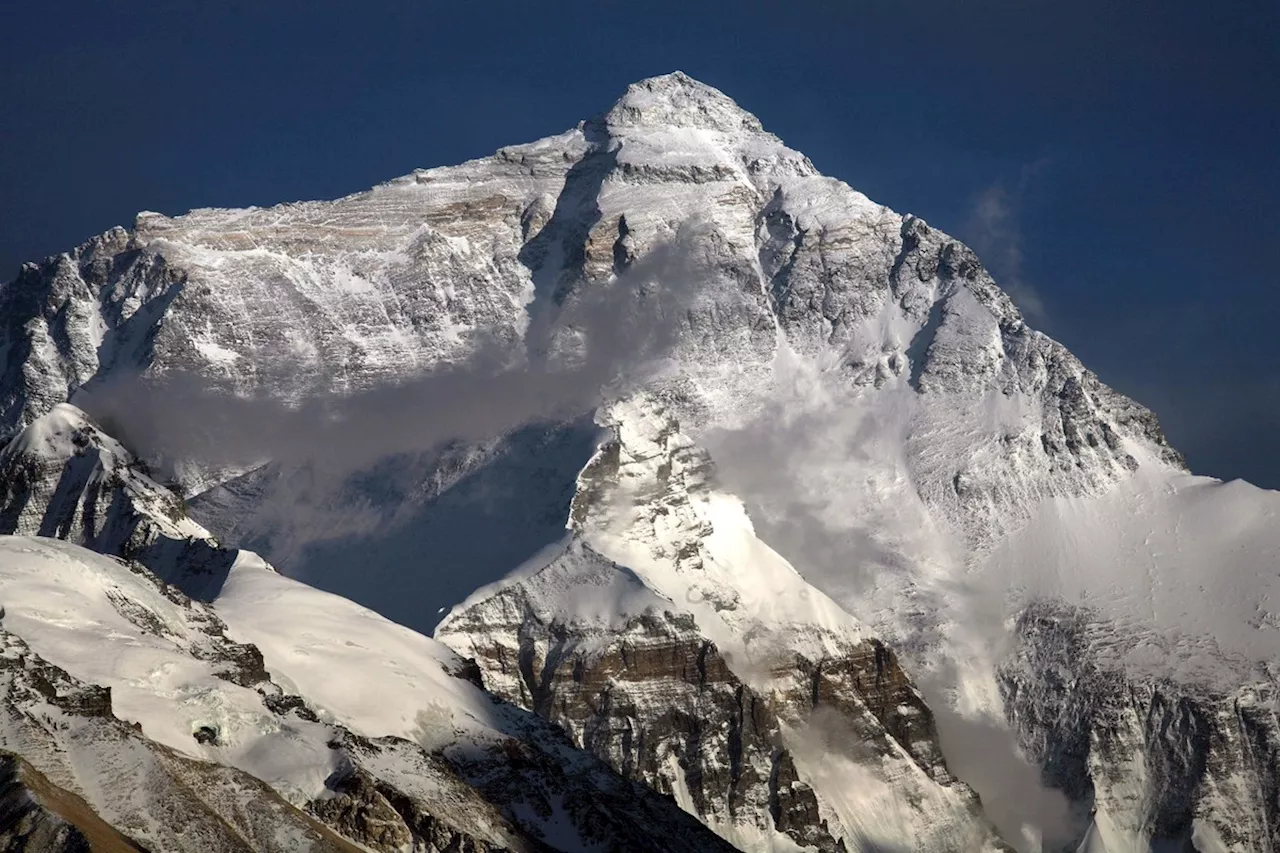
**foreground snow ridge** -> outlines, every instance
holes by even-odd
[[[343,199],[139,219],[36,265],[0,289],[0,535],[4,705],[0,761],[35,840],[92,837],[154,849],[945,851],[1243,852],[1280,850],[1277,579],[1280,494],[1190,475],[1150,411],[1106,386],[1062,345],[1033,329],[968,248],[913,216],[894,213],[818,170],[726,95],[679,72],[634,83],[611,108],[564,133],[456,166],[418,171]]]
[[[2,672],[9,720],[0,730],[0,748],[24,755],[39,771],[150,849],[354,849],[350,841],[381,849],[537,849],[541,842],[562,849],[730,850],[675,807],[572,749],[558,732],[530,715],[496,701],[464,677],[468,666],[443,646],[345,600],[277,575],[252,553],[240,552],[222,593],[212,606],[188,599],[144,569],[55,540],[0,536],[0,572],[4,593]],[[276,838],[246,837],[241,845],[184,836],[190,829],[157,808],[175,796],[196,796],[196,812],[235,834],[262,831],[245,809],[265,811],[261,819],[277,821]],[[114,784],[112,774],[146,768],[136,796]]]

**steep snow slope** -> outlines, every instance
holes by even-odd
[[[1145,468],[1109,493],[1095,498],[1060,498],[1041,505],[1032,520],[991,554],[988,569],[997,588],[1024,587],[1028,593],[1059,598],[1095,612],[1124,636],[1130,628],[1140,631],[1141,643],[1117,643],[1108,660],[1135,675],[1187,680],[1226,689],[1257,665],[1272,667],[1280,636],[1280,540],[1280,493],[1259,489],[1242,481],[1225,482],[1192,475],[1154,476]]]
[[[243,696],[248,691],[234,682],[253,682],[252,657],[220,635],[206,610],[183,614],[198,625],[199,636],[179,638],[163,633],[181,625],[167,625],[142,603],[135,604],[119,593],[139,586],[128,568],[73,545],[5,536],[0,541],[5,617],[0,633],[0,699],[5,711],[0,731],[0,746],[21,756],[51,784],[85,800],[102,819],[149,850],[351,850],[355,848],[279,797],[260,781],[232,767],[199,760],[189,754],[201,751],[190,730],[186,731],[187,756],[149,739],[137,727],[113,715],[112,686],[118,689],[131,716],[141,716],[168,737],[190,716],[217,712],[221,695]],[[29,633],[51,654],[73,657],[85,670],[111,670],[111,688],[84,682],[46,660],[14,631]],[[206,661],[187,659],[177,673],[164,668],[177,657],[166,653],[184,642]],[[89,589],[59,584],[50,589],[50,580],[77,581]],[[275,729],[301,720],[285,714]],[[207,677],[220,669],[225,681]],[[213,690],[183,690],[200,684]]]
[[[302,719],[285,724],[270,710],[254,687],[268,677],[255,653],[228,640],[210,609],[167,591],[150,577],[109,559],[56,541],[5,537],[0,543],[4,582],[5,629],[21,638],[34,654],[63,668],[80,681],[109,688],[113,712],[124,721],[140,724],[146,736],[172,748],[245,770],[293,798],[306,798],[323,789],[325,779],[335,770],[337,758],[324,744],[329,731],[307,732],[310,725]],[[215,737],[202,744],[195,736],[204,727]]]

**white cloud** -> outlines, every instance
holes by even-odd
[[[1039,171],[1047,165],[1048,160],[1040,160],[1023,168],[1012,188],[1006,179],[1000,178],[977,197],[965,228],[968,240],[1003,288],[1032,322],[1043,325],[1048,319],[1048,310],[1044,299],[1024,275],[1023,239],[1018,220],[1021,203],[1030,182]]]

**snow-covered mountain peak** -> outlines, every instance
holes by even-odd
[[[762,131],[763,127],[756,117],[743,109],[724,93],[679,71],[645,79],[630,85],[623,96],[603,117],[610,127],[674,127],[712,129],[725,132]]]
[[[834,655],[865,640],[860,622],[803,579],[797,571],[758,537],[740,499],[717,488],[710,457],[688,437],[658,400],[645,396],[616,403],[600,413],[601,422],[614,430],[615,440],[606,443],[583,471],[571,521],[576,531],[608,557],[631,568],[652,587],[697,617],[700,625],[725,653],[763,668],[797,653],[816,659]]]
[[[1274,801],[1275,775],[1218,797],[1210,789],[1273,767],[1276,726],[1222,691],[1272,689],[1259,664],[1274,658],[1275,502],[1250,490],[1190,480],[1151,412],[1108,387],[1063,346],[1032,328],[970,249],[916,217],[897,214],[816,169],[722,93],[677,72],[632,85],[614,107],[566,132],[455,166],[421,170],[344,199],[140,217],[133,233],[117,229],[22,273],[0,291],[0,433],[19,436],[0,458],[0,530],[50,535],[136,560],[199,600],[286,584],[287,577],[229,572],[225,550],[178,529],[183,503],[64,401],[122,378],[192,377],[219,406],[233,396],[263,403],[268,417],[284,403],[377,401],[358,442],[308,444],[306,430],[247,430],[243,462],[274,462],[232,480],[182,475],[192,514],[219,536],[423,632],[465,594],[440,578],[486,586],[448,616],[440,637],[480,659],[491,689],[554,720],[620,772],[656,786],[748,848],[766,850],[776,834],[818,849],[979,849],[987,830],[964,788],[953,786],[928,709],[1010,722],[1023,748],[1079,808],[1083,828],[1093,808],[1109,853],[1143,849],[1133,838],[1185,839],[1190,802],[1220,828],[1240,823],[1226,803]],[[528,410],[479,437],[467,414],[498,404],[475,365],[496,346],[521,380],[558,354],[626,349],[622,322],[574,324],[594,300],[681,292],[660,364],[633,364],[636,384],[593,382],[561,423],[528,425]],[[871,763],[794,733],[831,713],[857,730],[841,744],[877,743]],[[1166,663],[1192,651],[1219,691],[1206,699],[1167,673]],[[864,826],[904,800],[936,806],[930,815],[901,813],[902,826]],[[162,394],[158,427],[180,439],[184,407]],[[842,799],[868,767],[881,783],[875,801]],[[1194,753],[1173,795],[1154,768]],[[447,397],[412,398],[439,376],[464,377]],[[693,722],[710,717],[734,733],[722,750]],[[338,474],[314,481],[295,443]],[[739,734],[752,744],[744,775],[730,745]],[[290,603],[262,605],[256,625],[302,600],[293,586]],[[1280,839],[1280,820],[1268,817],[1252,837]],[[103,425],[126,444],[140,433],[123,422]],[[315,688],[344,689],[321,664]],[[314,597],[317,623],[339,605]],[[1251,733],[1232,741],[1230,713]],[[614,436],[597,445],[592,416]],[[1268,849],[1247,840],[1221,850]],[[1192,601],[1217,589],[1213,608]],[[372,657],[393,641],[380,633]]]
[[[583,123],[580,133],[596,152],[595,164],[607,182],[632,186],[637,194],[643,194],[645,185],[709,184],[723,191],[737,185],[736,193],[760,202],[778,189],[776,181],[790,177],[815,177],[819,173],[802,153],[789,149],[779,138],[765,130],[759,120],[718,90],[678,72],[633,83],[612,108],[594,120]],[[633,204],[628,219],[639,247],[647,240],[643,207],[670,208],[675,199],[658,198],[649,203]],[[670,233],[677,219],[667,212],[656,223],[659,233]]]

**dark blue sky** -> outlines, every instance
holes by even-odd
[[[417,168],[452,163],[564,129],[610,105],[630,81],[678,68],[725,91],[824,170],[899,211],[912,212],[972,243],[1043,328],[1066,343],[1108,382],[1154,408],[1196,471],[1280,488],[1280,4],[1273,0],[1086,0],[1068,5],[1026,0],[946,0],[755,3],[610,3],[215,2],[113,4],[69,1],[10,7],[0,30],[0,278],[11,278],[19,263],[70,247],[145,208],[175,214],[196,206],[238,206],[344,195]]]

